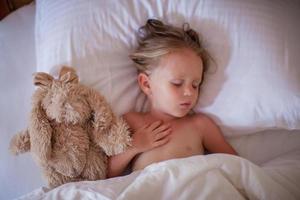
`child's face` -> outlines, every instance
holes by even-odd
[[[186,115],[195,105],[198,98],[199,92],[199,86],[202,80],[201,81],[203,70],[202,60],[193,50],[187,49],[183,49],[181,50],[177,50],[168,54],[164,56],[160,59],[159,66],[154,69],[151,74],[149,78],[149,91],[148,96],[150,99],[152,105],[152,109],[158,110],[175,117],[182,117]]]

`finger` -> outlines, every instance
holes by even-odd
[[[166,130],[170,128],[171,125],[169,124],[164,124],[155,129],[156,130],[152,133],[157,134],[158,134],[158,133]]]
[[[138,130],[142,130],[147,128],[151,125],[149,124],[147,124],[143,126],[138,129]]]
[[[160,140],[167,136],[171,134],[172,130],[172,128],[171,130],[170,128],[162,132],[156,134],[154,140],[155,138],[155,142],[156,141]]]
[[[149,128],[153,123],[149,123],[144,125],[141,127],[137,129],[140,130],[141,130]],[[157,120],[157,122],[158,122],[158,121]],[[154,121],[154,123],[155,123],[155,122]]]
[[[154,143],[155,148],[156,147],[166,144],[168,141],[169,143],[170,137],[166,137],[163,139],[159,140]]]
[[[161,125],[162,121],[156,121],[151,124],[150,125],[148,128],[152,131],[159,127]]]

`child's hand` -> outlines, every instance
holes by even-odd
[[[170,124],[164,124],[163,125],[161,121],[157,121],[155,122],[147,125],[137,130],[133,135],[132,145],[138,152],[139,153],[144,152],[151,149],[162,145],[167,143],[168,142],[170,138],[168,137],[170,134],[172,130],[171,129]]]

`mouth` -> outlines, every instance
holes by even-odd
[[[184,102],[186,103],[181,103],[180,106],[182,108],[188,108],[192,105],[191,104],[190,102]]]

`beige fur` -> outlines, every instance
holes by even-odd
[[[55,187],[65,183],[73,181],[102,179],[106,177],[107,163],[107,156],[113,155],[124,151],[131,141],[128,126],[122,118],[117,118],[113,113],[109,105],[104,98],[96,91],[83,85],[78,82],[78,77],[74,69],[69,67],[62,67],[58,80],[46,73],[37,73],[34,78],[34,84],[38,87],[32,98],[32,107],[29,125],[27,129],[16,135],[12,138],[10,146],[12,152],[15,154],[31,151],[34,158],[41,167],[50,187]]]

